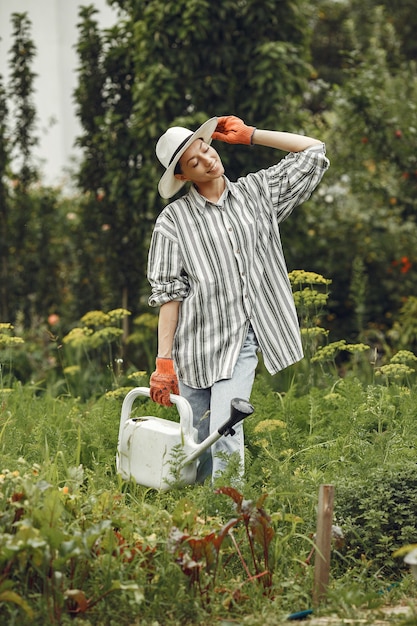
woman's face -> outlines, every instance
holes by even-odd
[[[220,158],[216,150],[210,145],[205,142],[200,138],[194,141],[188,149],[184,153],[179,161],[181,168],[181,173],[175,176],[181,180],[187,180],[197,184],[207,183],[224,175],[224,168]]]

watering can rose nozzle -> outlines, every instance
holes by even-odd
[[[235,433],[234,426],[247,417],[251,415],[254,411],[254,407],[247,401],[240,398],[234,398],[231,402],[231,414],[229,419],[218,429],[218,433],[225,436],[229,435],[229,433],[232,437]]]

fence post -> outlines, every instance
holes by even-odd
[[[334,485],[320,485],[318,504],[318,515],[317,520],[315,561],[314,574],[313,603],[316,607],[325,596],[329,580],[330,568],[330,560],[332,533],[334,492]]]

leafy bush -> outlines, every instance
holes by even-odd
[[[346,552],[350,566],[352,558],[363,562],[371,573],[376,574],[382,579],[388,580],[394,576],[399,577],[406,567],[400,559],[393,558],[392,553],[402,546],[417,542],[416,512],[417,508],[417,464],[409,462],[387,467],[376,467],[366,475],[357,476],[350,483],[338,485],[335,512],[336,519],[343,528],[346,541]]]

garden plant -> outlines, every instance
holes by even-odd
[[[386,605],[401,603],[412,606],[416,589],[407,565],[395,553],[416,542],[417,531],[415,518],[416,354],[400,348],[384,361],[368,345],[343,341],[330,342],[320,324],[329,297],[330,281],[310,271],[293,271],[290,276],[302,324],[306,358],[280,377],[270,378],[260,363],[252,399],[256,411],[245,423],[247,447],[246,474],[242,482],[233,463],[215,484],[175,486],[165,493],[120,480],[115,461],[121,403],[129,388],[148,385],[148,373],[124,370],[124,363],[117,363],[122,332],[115,332],[125,311],[91,312],[62,340],[62,346],[73,346],[52,382],[20,383],[13,374],[13,361],[27,346],[8,323],[0,327],[1,392],[0,615],[9,624],[272,624],[283,623],[296,611],[314,610],[319,615],[377,616]],[[312,604],[318,489],[324,483],[335,485],[334,524],[341,528],[341,538],[333,545],[330,580],[325,599],[317,607]],[[164,408],[145,399],[134,409],[137,415],[154,414],[177,421],[176,408]],[[83,369],[96,373],[90,382],[82,377]]]
[[[36,51],[27,14],[12,14],[13,41],[8,82],[0,76],[0,623],[9,626],[170,626],[198,624],[277,626],[295,615],[342,623],[417,624],[415,581],[404,558],[416,548],[417,256],[416,12],[409,0],[281,0],[222,0],[216,3],[190,0],[108,0],[121,17],[111,29],[100,30],[94,5],[80,7],[76,50],[79,59],[74,104],[82,128],[76,142],[83,154],[72,172],[73,190],[44,186],[31,152],[38,141],[33,96],[37,81],[32,66]],[[305,359],[272,378],[260,359],[251,400],[256,410],[245,422],[246,460],[243,480],[233,462],[215,484],[181,486],[161,492],[121,479],[115,467],[121,404],[130,388],[148,385],[156,353],[157,317],[147,306],[146,259],[152,225],[163,206],[155,188],[159,177],[154,151],[157,138],[171,123],[195,128],[212,115],[232,112],[265,128],[282,128],[324,138],[331,166],[317,192],[282,227],[282,238],[303,338]],[[335,486],[330,578],[323,598],[316,604],[313,595],[318,492],[324,483]],[[271,165],[269,150],[229,152],[226,145],[222,157],[231,175]],[[178,421],[177,412],[143,398],[135,404],[134,416],[152,415]],[[403,607],[405,614],[388,615],[391,607]]]

